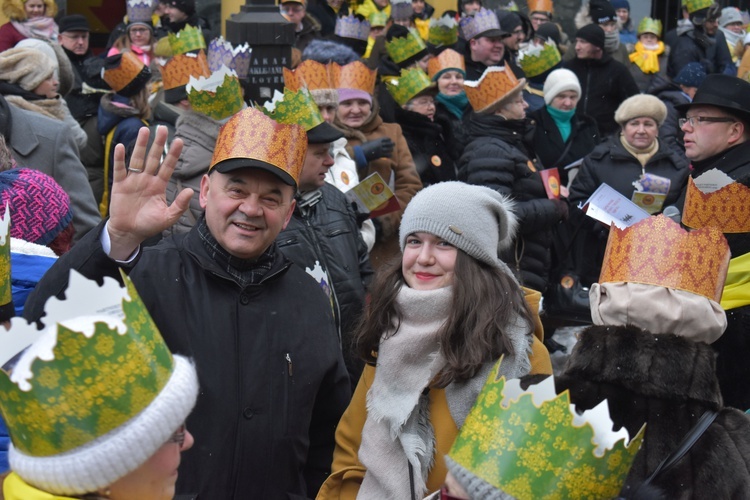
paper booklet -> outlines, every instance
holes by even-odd
[[[605,183],[603,183],[590,197],[581,208],[587,215],[609,226],[614,223],[618,228],[623,229],[649,217],[650,214]]]
[[[369,214],[369,218],[375,218],[401,209],[400,203],[391,189],[378,172],[374,172],[344,194],[350,202],[355,203],[358,211],[362,214]]]

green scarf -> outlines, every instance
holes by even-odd
[[[564,143],[567,141],[571,133],[572,126],[571,125],[571,121],[575,113],[575,109],[567,111],[559,110],[547,104],[546,108],[548,112],[553,119],[560,133]]]
[[[436,100],[444,105],[449,112],[459,119],[462,119],[465,111],[469,103],[466,93],[463,90],[461,93],[451,96],[440,93],[437,93]]]

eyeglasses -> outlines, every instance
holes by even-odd
[[[167,441],[167,443],[174,443],[178,444],[181,449],[184,444],[186,437],[186,425],[183,423]]]
[[[131,28],[129,31],[129,33],[144,33],[149,32],[151,31],[147,28],[141,28],[135,27],[137,28]]]
[[[689,123],[691,128],[694,128],[697,124],[710,123],[724,123],[737,122],[736,118],[726,117],[714,117],[696,116],[691,117],[681,118],[677,121],[680,128],[685,127],[685,124]]]

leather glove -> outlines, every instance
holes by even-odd
[[[369,163],[370,162],[378,158],[389,157],[392,153],[395,146],[394,142],[389,137],[384,137],[366,142],[361,145],[362,152]]]
[[[559,216],[560,216],[560,220],[565,221],[569,218],[569,207],[567,202],[563,200],[559,199],[551,199]]]

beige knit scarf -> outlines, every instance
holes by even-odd
[[[20,96],[10,95],[4,96],[8,102],[19,108],[41,114],[49,118],[62,121],[65,117],[64,103],[61,98],[52,98],[29,101]]]
[[[628,143],[625,139],[624,135],[620,135],[620,141],[624,148],[636,158],[640,163],[643,168],[651,158],[655,155],[658,150],[659,146],[659,141],[655,138],[652,144],[648,148],[644,149],[639,149],[635,148]]]

